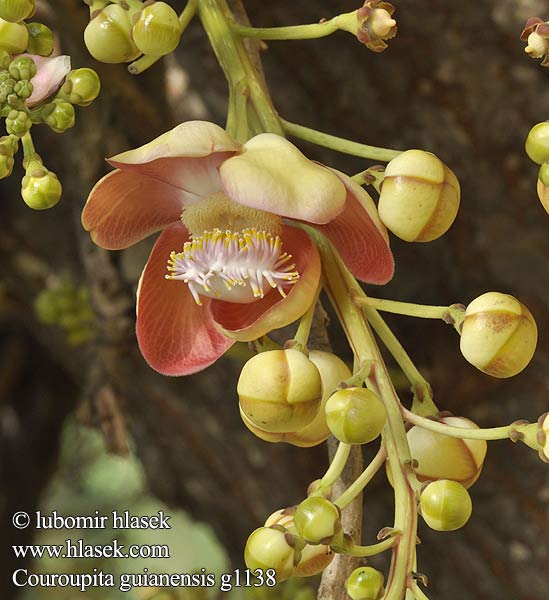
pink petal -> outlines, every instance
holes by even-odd
[[[106,249],[123,249],[179,220],[186,197],[185,192],[158,181],[139,174],[116,170],[102,178],[92,189],[82,213],[82,225],[90,234],[95,243]]]
[[[144,358],[152,368],[165,375],[177,376],[190,374],[201,370],[213,364],[234,342],[218,332],[213,322],[209,309],[209,300],[204,297],[202,307],[196,304],[186,284],[165,278],[167,271],[167,261],[171,251],[181,249],[188,236],[187,230],[182,224],[176,223],[167,228],[160,236],[153,249],[142,275],[137,295],[137,322],[136,329],[139,345]]]
[[[332,220],[343,210],[345,201],[345,189],[336,175],[330,170],[307,159],[291,142],[280,136],[273,134],[260,134],[245,143],[242,153],[226,160],[220,167],[221,182],[225,192],[234,202],[290,218],[312,223],[326,223]]]
[[[220,127],[212,123],[201,121],[190,121],[181,124],[150,142],[139,148],[122,153],[109,159],[110,164],[123,170],[135,171],[200,196],[204,196],[221,191],[218,169],[221,163],[241,150],[241,144],[234,140]]]
[[[282,298],[277,290],[271,290],[264,298],[249,304],[238,304],[217,300],[213,300],[211,304],[211,312],[221,331],[233,339],[240,341],[251,341],[276,329],[292,323],[303,315],[312,303],[319,283],[321,269],[320,260],[317,249],[305,232],[296,228],[284,226],[282,232],[283,250],[291,254],[300,275],[299,281],[290,287],[286,298]]]
[[[314,227],[328,237],[338,250],[343,260],[354,276],[363,281],[375,284],[383,284],[388,282],[394,274],[394,260],[389,244],[388,234],[378,215],[374,202],[366,191],[347,176],[333,169],[347,189],[347,198],[344,211],[333,221],[325,225],[316,225]]]
[[[34,62],[37,68],[37,74],[30,80],[34,87],[31,95],[26,102],[27,106],[32,108],[56,92],[62,84],[66,76],[71,71],[71,61],[70,56],[63,55],[55,57],[44,57],[36,55],[25,54],[21,56],[29,56]]]

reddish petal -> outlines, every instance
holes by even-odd
[[[354,276],[363,281],[375,284],[385,284],[392,278],[394,271],[394,259],[390,249],[387,231],[379,218],[375,204],[367,192],[347,176],[334,170],[344,184],[347,190],[347,197],[344,211],[331,222],[325,225],[315,225],[314,227],[328,237],[338,250],[343,260]]]
[[[211,312],[215,321],[226,335],[238,341],[248,341],[253,340],[273,330],[292,323],[304,314],[313,301],[319,282],[321,269],[319,256],[316,248],[305,232],[296,228],[284,226],[282,232],[283,250],[292,255],[297,270],[300,274],[300,279],[290,288],[286,298],[282,298],[277,290],[271,290],[264,298],[249,304],[238,304],[214,299],[211,304]]]
[[[171,251],[181,249],[188,236],[187,230],[182,224],[176,223],[167,228],[160,236],[153,249],[142,275],[137,295],[137,322],[136,329],[139,345],[144,358],[152,368],[165,375],[176,376],[190,374],[201,370],[212,364],[232,345],[233,341],[219,333],[214,324],[209,309],[209,299],[203,298],[203,306],[197,306],[187,286],[183,282],[166,279],[167,261]]]
[[[187,198],[185,192],[143,175],[116,170],[102,178],[92,189],[82,213],[82,223],[96,244],[107,249],[123,249],[179,220],[184,202]]]

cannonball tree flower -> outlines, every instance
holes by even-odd
[[[216,124],[200,121],[185,122],[140,148],[125,152],[107,160],[116,170],[103,177],[92,190],[82,213],[82,224],[97,245],[110,250],[125,248],[162,229],[141,276],[137,294],[137,336],[142,355],[153,368],[166,375],[187,375],[209,366],[236,341],[251,341],[301,317],[314,300],[321,273],[319,255],[311,239],[299,225],[305,223],[321,231],[332,241],[355,276],[364,281],[381,284],[391,279],[394,266],[386,231],[368,194],[346,175],[309,161],[289,140],[274,134],[260,134],[241,145]]]

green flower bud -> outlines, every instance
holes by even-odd
[[[436,156],[428,152],[413,149],[405,151],[389,162],[386,169],[379,200],[379,215],[385,226],[397,236],[405,241],[412,242],[427,242],[436,239],[445,233],[455,220],[460,202],[460,188],[459,183],[453,172]]]
[[[345,583],[346,591],[349,596],[352,600],[379,600],[382,596],[384,592],[384,577],[382,573],[371,567],[359,567],[353,571]]]
[[[541,179],[538,179],[537,186],[537,190],[538,196],[543,206],[547,213],[549,213],[549,185],[545,185]]]
[[[55,173],[47,170],[43,165],[40,160],[35,158],[29,162],[26,168],[26,174],[23,178],[22,183],[22,195],[23,199],[28,206],[36,210],[42,210],[50,208],[56,205],[61,197],[62,187]]]
[[[36,75],[37,69],[33,60],[27,56],[20,56],[13,59],[9,66],[9,73],[16,81],[29,81]]]
[[[0,18],[1,18],[9,22],[16,23],[25,19],[33,15],[35,10],[35,0],[0,0]]]
[[[55,100],[52,104],[54,105],[53,110],[45,117],[44,122],[49,125],[54,132],[61,133],[74,126],[75,122],[75,111],[73,105],[68,102],[61,100]]]
[[[0,48],[6,51],[10,54],[18,54],[22,53],[26,50],[29,38],[29,33],[26,26],[24,24],[16,23],[11,23],[0,18]]]
[[[15,93],[15,85],[16,83],[14,79],[10,77],[8,73],[2,73],[0,76],[0,105],[6,104],[7,100],[10,95]]]
[[[11,62],[12,58],[8,52],[4,49],[0,47],[0,69],[8,71],[7,70]],[[0,76],[2,75],[0,72]],[[1,42],[0,45],[1,47]]]
[[[274,569],[276,573],[276,581],[279,583],[287,579],[293,574],[295,566],[299,559],[300,552],[295,549],[294,544],[294,537],[281,529],[268,527],[260,527],[253,532],[249,537],[246,544],[244,555],[246,565],[252,572],[256,569],[260,569],[265,572],[268,569]]]
[[[14,164],[14,155],[17,150],[17,138],[13,136],[4,136],[0,138],[0,179],[7,177],[11,174]]]
[[[379,436],[384,426],[386,419],[386,414],[384,406],[375,393],[364,388],[355,387],[336,391],[328,400],[325,408],[328,426],[333,435],[341,442],[352,444],[366,444]]]
[[[311,496],[303,501],[299,504],[294,515],[294,523],[298,533],[310,544],[329,544],[334,536],[341,530],[340,512],[336,505],[325,498],[317,496]]]
[[[154,56],[162,56],[173,52],[179,43],[182,33],[181,26],[176,12],[169,5],[164,2],[156,2],[145,7],[142,11],[132,29],[132,37],[136,45],[142,53]]]
[[[12,109],[7,115],[5,123],[7,133],[20,137],[30,130],[32,124],[28,111]]]
[[[538,178],[542,183],[543,185],[548,186],[549,186],[549,162],[544,162],[539,169]]]
[[[253,425],[265,431],[274,433],[297,431],[311,423],[316,416],[321,403],[322,389],[321,377],[317,368],[303,353],[293,349],[262,352],[255,356],[244,365],[237,386],[241,410]]]
[[[420,498],[421,515],[429,527],[437,531],[452,531],[463,527],[469,519],[472,513],[472,501],[465,487],[455,481],[445,480],[440,480],[428,484],[422,492]]]
[[[54,44],[54,35],[50,28],[43,24],[37,22],[27,23],[29,35],[29,39],[26,51],[31,54],[42,56],[48,56],[53,52]]]
[[[534,354],[537,342],[537,325],[529,309],[512,296],[496,292],[489,292],[482,295],[469,304],[466,311],[461,334],[460,348],[464,358],[478,369],[494,377],[503,378],[514,376],[526,367]]]
[[[65,82],[59,91],[57,96],[73,104],[80,106],[88,106],[98,96],[101,86],[99,78],[97,74],[94,70],[87,68],[81,68],[70,72],[67,76]]]
[[[530,159],[536,163],[541,164],[549,160],[549,121],[545,121],[537,124],[533,127],[528,134],[525,144],[525,150]]]
[[[34,88],[33,84],[27,80],[19,81],[15,84],[14,88],[14,92],[19,99],[25,100],[30,97]]]
[[[84,40],[89,52],[96,60],[106,63],[115,63],[130,62],[139,56],[140,52],[133,42],[130,34],[131,24],[128,12],[118,5],[110,4],[98,13],[89,23],[84,32]]]

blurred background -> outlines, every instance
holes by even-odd
[[[179,379],[161,378],[144,363],[137,349],[134,331],[135,287],[153,241],[149,239],[126,251],[110,253],[94,246],[80,226],[80,212],[91,187],[108,169],[102,158],[142,144],[186,119],[208,119],[224,125],[227,95],[224,79],[198,21],[190,24],[176,53],[141,76],[130,77],[123,65],[98,65],[88,56],[81,37],[89,14],[83,2],[55,0],[40,2],[39,17],[59,34],[62,52],[72,56],[73,66],[91,66],[99,72],[104,87],[98,101],[77,113],[77,125],[64,135],[39,130],[37,149],[65,186],[60,205],[44,213],[30,211],[19,197],[21,168],[0,184],[0,588],[8,598],[72,600],[80,592],[61,588],[13,590],[10,575],[19,567],[34,572],[143,572],[227,571],[240,566],[246,538],[273,510],[300,502],[310,481],[322,475],[327,465],[326,448],[300,449],[256,440],[240,421],[234,386],[248,349],[241,347],[201,374]],[[513,294],[529,307],[537,320],[540,340],[536,355],[527,370],[507,382],[482,375],[460,357],[457,333],[442,323],[391,316],[387,320],[433,388],[438,407],[469,417],[482,426],[504,425],[522,417],[534,421],[549,405],[549,219],[535,195],[537,168],[525,155],[522,144],[531,126],[549,116],[549,71],[526,56],[519,35],[528,16],[549,17],[549,4],[543,0],[484,0],[473,2],[395,2],[399,31],[386,52],[376,56],[343,32],[318,41],[271,42],[261,56],[275,104],[285,119],[370,144],[400,149],[421,148],[434,152],[455,171],[463,190],[459,216],[447,236],[428,244],[408,244],[392,238],[397,268],[393,281],[382,289],[366,288],[374,296],[428,304],[466,303],[490,289]],[[429,596],[434,599],[541,600],[548,597],[549,479],[547,468],[529,448],[502,440],[490,444],[482,476],[471,490],[474,512],[466,528],[454,533],[435,533],[420,524],[419,570],[429,575]],[[15,531],[10,518],[18,510],[84,514],[109,514],[115,509],[150,515],[162,510],[173,516],[168,537],[134,530],[122,543],[166,543],[173,558],[159,561],[25,561],[14,557],[11,544],[64,543],[66,532]],[[357,8],[357,0],[244,1],[253,25],[266,26],[307,23]],[[393,495],[381,472],[367,488],[364,513],[367,536],[392,522]],[[364,161],[302,144],[307,155],[353,175],[370,165]],[[205,591],[136,589],[123,595],[130,599],[208,598]],[[303,581],[273,593],[275,597],[312,598],[314,583]],[[351,358],[336,320],[327,327],[333,348],[345,359]],[[86,532],[87,543],[107,543],[116,535],[108,531]],[[120,591],[95,589],[88,590],[88,597],[103,600],[121,597]],[[385,570],[387,556],[374,559],[371,564]],[[399,388],[404,403],[410,398],[405,384]]]

